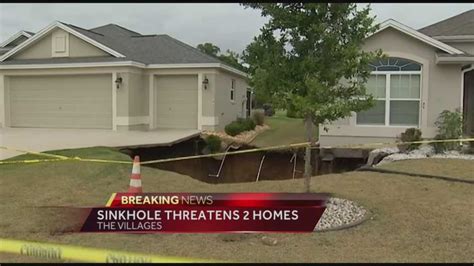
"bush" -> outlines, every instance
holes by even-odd
[[[298,115],[298,114],[294,106],[290,104],[287,109],[286,116],[290,118],[301,118]]]
[[[242,132],[251,130],[255,129],[256,125],[254,121],[253,120],[249,118],[245,119],[241,118],[236,119],[238,120],[232,122],[225,127],[225,131],[228,135],[232,136],[236,136]]]
[[[252,120],[254,119],[249,118],[243,119],[245,118],[239,118],[238,117],[237,122],[242,124],[245,132],[246,131],[254,130],[256,126],[256,123]]]
[[[430,144],[433,148],[435,153],[442,153],[446,151],[448,149],[446,145],[445,144],[447,143],[439,142],[434,142]],[[434,137],[434,140],[441,140],[445,139],[442,135],[438,134]]]
[[[219,137],[214,135],[209,135],[205,140],[207,146],[210,152],[213,153],[219,152],[221,148],[221,142],[222,142],[220,138]]]
[[[438,133],[435,138],[439,140],[446,139],[458,139],[462,138],[463,130],[463,122],[462,113],[457,108],[454,112],[447,110],[441,112],[435,124],[438,128]],[[431,144],[437,153],[443,152],[447,150],[459,150],[461,147],[460,142],[440,142]]]
[[[408,128],[402,133],[401,134],[400,138],[401,142],[411,142],[420,141],[422,140],[421,135],[422,137],[422,133],[420,129],[414,128]],[[421,144],[419,143],[413,143],[411,144],[402,144],[398,145],[399,151],[404,152],[414,150],[418,148]]]
[[[255,111],[254,113],[253,111],[252,118],[256,125],[258,125],[262,126],[263,125],[265,120],[265,116],[264,112],[260,111]]]
[[[234,121],[229,124],[225,126],[225,131],[228,135],[233,136],[235,136],[239,134],[244,131],[245,131],[244,126],[243,124],[236,121]]]
[[[262,108],[263,106],[265,116],[273,116],[275,113],[271,104],[265,103],[267,104],[263,104],[263,105]]]

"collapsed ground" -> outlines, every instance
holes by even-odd
[[[335,196],[355,201],[367,208],[371,214],[371,219],[351,229],[321,233],[295,234],[241,234],[236,235],[218,234],[163,234],[141,235],[119,234],[57,234],[46,228],[58,218],[49,216],[35,208],[28,207],[47,205],[104,206],[111,193],[125,191],[129,186],[130,165],[94,163],[71,161],[18,165],[0,165],[0,197],[1,203],[0,238],[8,238],[104,248],[162,255],[192,257],[241,262],[372,262],[380,261],[393,262],[448,262],[473,261],[472,246],[474,235],[472,201],[473,203],[472,185],[416,177],[365,172],[352,172],[312,177],[312,192],[331,192]],[[304,192],[303,180],[266,181],[234,184],[207,184],[176,173],[146,167],[142,167],[142,180],[145,192]],[[422,165],[426,169],[436,169],[438,175],[449,175],[454,173],[468,177],[474,172],[474,166],[471,161],[446,159],[440,160],[422,159],[418,161],[402,161],[384,166],[403,170]],[[127,156],[109,148],[90,148],[54,152],[61,155],[120,160],[131,160]],[[16,262],[44,261],[37,258],[0,253],[0,260]],[[261,240],[262,235],[267,235],[278,240],[277,246],[266,246]],[[32,158],[28,155],[12,159]]]

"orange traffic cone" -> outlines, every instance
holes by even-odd
[[[142,193],[141,175],[140,172],[140,163],[139,156],[135,156],[134,159],[132,171],[128,193]]]

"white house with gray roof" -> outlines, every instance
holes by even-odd
[[[34,34],[23,30],[2,43],[0,58],[0,127],[45,128],[91,128],[117,130],[145,130],[159,128],[196,129],[222,129],[225,125],[239,117],[247,117],[250,107],[247,103],[248,87],[246,80],[246,74],[186,44],[167,35],[143,35],[114,24],[110,24],[90,29],[85,29],[62,22],[55,22]]]
[[[416,30],[394,20],[384,21],[376,33],[366,39],[362,49],[369,51],[382,49],[389,59],[375,62],[371,65],[373,71],[368,81],[367,87],[376,99],[376,104],[372,109],[358,113],[354,113],[350,116],[330,124],[320,126],[320,145],[325,146],[331,146],[349,144],[361,144],[375,142],[393,142],[397,136],[408,128],[413,127],[421,129],[424,138],[433,138],[437,133],[435,122],[442,111],[447,110],[453,111],[458,108],[462,111],[466,123],[464,129],[466,135],[474,135],[474,10],[468,11],[426,27]]]

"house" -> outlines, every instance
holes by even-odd
[[[452,111],[458,108],[462,111],[466,121],[465,135],[474,135],[474,9],[418,30],[413,29],[395,20],[389,20],[381,23],[379,30],[367,38],[362,48],[366,51],[381,49],[390,58],[371,63],[372,73],[367,84],[368,90],[373,93],[376,99],[376,105],[369,110],[357,113],[329,124],[320,126],[320,145],[325,146],[331,146],[351,144],[360,144],[376,142],[394,142],[397,136],[408,128],[415,127],[421,130],[424,138],[433,138],[437,133],[435,122],[442,111],[446,109]]]
[[[0,57],[0,127],[43,128],[84,128],[118,130],[146,130],[160,128],[211,130],[219,130],[238,117],[245,117],[249,113],[246,99],[249,94],[246,74],[186,44],[167,35],[146,35],[112,24],[87,29],[61,22],[54,22],[35,34],[23,31],[16,34],[2,44],[3,53]]]

